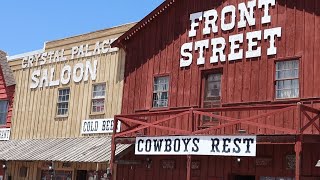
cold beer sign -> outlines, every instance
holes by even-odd
[[[231,156],[256,156],[256,136],[168,136],[166,137],[137,137],[135,147],[135,154],[138,155],[208,155]]]
[[[276,5],[276,0],[249,0],[247,3],[243,2],[237,5],[229,5],[222,8],[221,12],[214,9],[192,13],[189,17],[190,24],[188,34],[189,42],[183,44],[181,50],[180,67],[187,67],[191,65],[194,58],[197,58],[197,65],[203,65],[207,61],[214,63],[229,61],[241,60],[244,58],[252,58],[261,57],[261,53],[266,53],[268,55],[277,55],[277,48],[275,42],[282,34],[281,27],[266,28],[250,32],[244,31],[247,27],[254,28],[259,23],[258,27],[266,26],[265,27],[271,26],[271,20],[270,9]],[[206,37],[214,35],[214,38],[209,38],[198,40],[194,39],[200,36]],[[264,45],[266,46],[266,52],[262,52],[261,42],[265,41]],[[255,11],[259,11],[260,17],[258,18],[254,15]],[[227,34],[229,33],[233,35],[221,37],[221,34]],[[209,58],[205,59],[205,54],[210,53]],[[193,57],[196,51],[198,53],[197,57]],[[245,32],[243,33],[235,33],[237,28],[239,32]]]

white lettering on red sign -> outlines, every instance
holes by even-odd
[[[226,39],[222,37],[218,37],[196,41],[192,40],[197,36],[197,33],[202,33],[203,36],[217,33],[219,25],[223,32],[229,32],[236,28],[240,29],[256,25],[256,18],[254,15],[254,9],[261,9],[261,25],[271,23],[270,8],[274,7],[276,4],[275,0],[252,0],[245,3],[240,3],[237,7],[233,5],[229,5],[224,7],[219,15],[217,10],[213,9],[202,12],[198,12],[190,14],[190,28],[188,35],[191,41],[183,44],[181,50],[180,67],[187,67],[191,65],[194,58],[193,55],[196,50],[198,55],[197,60],[197,65],[205,64],[206,58],[205,60],[204,53],[209,49],[211,49],[210,63],[225,62],[226,60],[230,61],[239,60],[245,58],[251,58],[260,57],[262,53],[260,43],[261,40],[269,41],[269,45],[266,54],[269,55],[277,55],[277,48],[275,44],[276,39],[281,37],[282,33],[281,27],[278,27],[262,30],[252,32],[242,33],[231,35]],[[238,10],[240,17],[237,23],[236,15]],[[242,46],[246,40],[247,46],[245,50]],[[202,22],[203,26],[199,26]],[[229,54],[225,54],[226,50]],[[203,27],[202,30],[198,27]],[[225,49],[229,47],[228,51]],[[228,42],[229,46],[226,46]]]

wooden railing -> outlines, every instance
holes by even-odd
[[[300,162],[300,157],[302,145],[302,135],[307,134],[320,135],[320,110],[298,103],[296,104],[274,105],[248,106],[227,107],[217,108],[194,108],[153,112],[140,113],[123,115],[116,115],[114,119],[114,127],[112,139],[112,143],[110,167],[112,171],[115,157],[116,144],[121,143],[135,143],[131,140],[138,136],[157,136],[180,135],[221,135],[242,134],[267,135],[287,135],[296,137],[294,141],[296,156],[296,162]],[[215,119],[215,124],[203,120],[203,115]],[[300,176],[300,168],[299,163],[296,163],[296,177]],[[116,128],[119,121],[122,123],[121,132],[116,132]]]
[[[275,105],[253,106],[226,107],[224,108],[191,108],[187,109],[156,112],[139,113],[133,114],[115,116],[115,127],[117,127],[117,122],[122,121],[122,131],[114,134],[115,138],[125,137],[148,136],[175,135],[199,135],[208,134],[212,135],[235,134],[261,134],[265,135],[280,134],[298,134],[302,133],[309,134],[319,134],[320,132],[319,124],[320,110],[307,106],[299,104],[295,105]],[[213,126],[209,121],[202,121],[204,116],[214,118],[215,122]]]

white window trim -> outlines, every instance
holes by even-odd
[[[106,110],[106,105],[105,107],[106,99],[107,87],[106,83],[96,83],[92,85],[92,89],[91,102],[91,107],[90,105],[91,111],[90,109],[91,114],[104,114]],[[103,107],[104,105],[103,111],[98,111],[94,112],[93,109],[93,104],[94,100],[104,100]],[[105,86],[105,90],[103,91],[105,91],[104,96],[98,96],[94,97],[94,92],[100,92],[98,91],[94,91],[94,87],[96,86],[100,86],[98,85],[103,85]]]
[[[69,104],[71,92],[70,87],[65,87],[67,88],[59,88],[58,91],[58,97],[56,107],[56,117],[68,117],[69,111],[69,106],[70,108]],[[69,96],[68,101],[63,101],[59,102],[59,98],[60,96],[59,92],[64,90],[68,89],[69,91]],[[64,104],[62,103],[67,103],[68,107],[67,109],[67,113],[65,114],[58,114],[59,110],[59,104]]]

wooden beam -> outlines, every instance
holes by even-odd
[[[319,114],[313,118],[311,118],[304,110],[303,112],[308,119],[309,121],[305,126],[301,128],[301,132],[303,133],[309,126],[310,128],[311,123],[314,127],[315,125],[315,127],[318,131],[320,134],[320,130],[319,126],[314,122],[319,119],[320,115],[320,114]]]
[[[116,144],[135,144],[136,138],[120,137],[122,138],[116,138],[115,141]]]
[[[219,129],[241,123],[250,125],[258,127],[266,128],[268,129],[277,130],[293,134],[297,132],[296,131],[292,129],[284,128],[271,125],[263,124],[252,122],[246,122],[249,121],[254,120],[259,118],[266,117],[270,115],[295,108],[296,107],[289,107],[282,109],[273,111],[255,116],[247,118],[241,119],[234,118],[217,115],[206,112],[194,111],[194,113],[211,117],[218,118],[219,120],[232,121],[229,123],[224,124],[217,126],[211,127],[193,132],[193,134],[199,134],[207,132],[213,130]]]
[[[289,104],[284,104],[279,105],[271,105],[249,106],[245,106],[227,107],[209,108],[194,108],[195,111],[211,112],[212,111],[220,112],[233,111],[239,111],[256,110],[266,110],[284,108],[290,107],[294,107],[297,105]]]
[[[110,166],[109,165],[110,169],[110,173],[112,174],[108,175],[108,176],[112,177],[109,179],[112,179],[113,174],[115,173],[112,173],[116,171],[113,169],[115,157],[116,147],[115,137],[117,128],[118,126],[118,118],[115,117],[114,120],[113,132],[112,136],[111,147],[111,151]]]
[[[312,107],[301,104],[301,105],[303,109],[316,114],[320,114],[320,110]]]
[[[134,123],[144,125],[143,127],[135,129],[128,131],[126,131],[119,133],[116,134],[115,137],[119,137],[133,132],[137,131],[137,130],[142,128],[142,129],[150,127],[152,127],[164,130],[175,132],[182,134],[191,134],[191,131],[184,130],[173,128],[157,125],[156,125],[152,123],[148,123],[140,121],[129,119],[130,118],[120,117],[122,118],[117,118],[123,121],[131,122]],[[153,123],[160,123],[157,121]]]
[[[116,159],[115,164],[124,165],[138,165],[143,164],[143,161],[141,160],[117,160]]]
[[[192,158],[191,160],[191,155],[187,155],[187,180],[191,180],[191,164]]]
[[[295,153],[296,157],[294,158],[296,158],[295,167],[295,180],[300,180],[301,172],[301,160],[302,144],[302,136],[300,135],[297,140],[295,146]]]
[[[169,115],[173,114],[180,113],[188,111],[188,109],[180,109],[178,110],[167,110],[163,111],[149,112],[142,113],[130,114],[126,114],[118,116],[119,117],[124,117],[128,118],[132,117],[147,116],[165,115]]]
[[[313,143],[320,144],[320,136],[318,135],[303,135],[303,143]]]
[[[295,144],[296,140],[296,135],[258,135],[257,138],[257,144]]]

